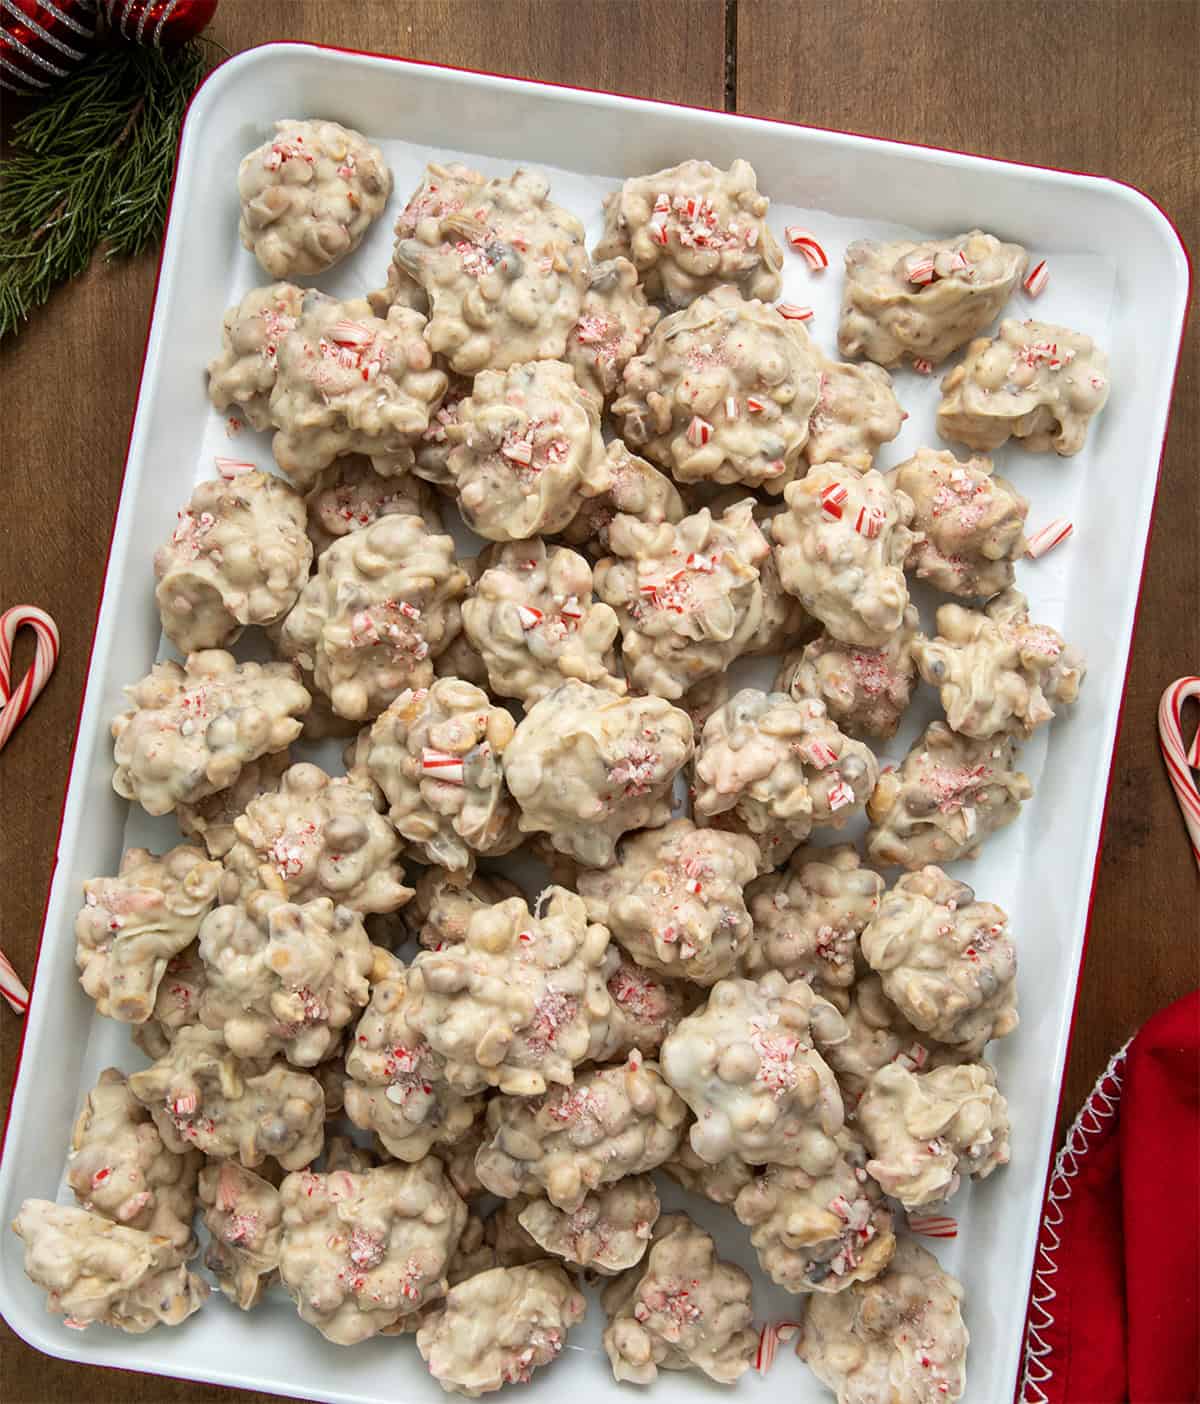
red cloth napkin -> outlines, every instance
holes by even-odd
[[[1051,1177],[1035,1263],[1021,1400],[1028,1404],[1195,1404],[1200,1398],[1200,990],[1155,1015],[1109,1065],[1069,1133]]]

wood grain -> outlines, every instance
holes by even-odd
[[[30,973],[51,869],[60,810],[138,380],[154,282],[154,259],[97,266],[59,294],[0,355],[5,409],[0,424],[4,484],[0,528],[0,601],[37,603],[51,612],[63,631],[63,650],[52,683],[6,749],[0,767],[0,851],[3,855],[4,891],[0,904],[0,944],[27,978]],[[230,51],[282,38],[303,39],[702,105],[722,106],[724,78],[724,5],[720,0],[381,0],[225,0],[209,33]],[[0,1398],[8,1404],[129,1404],[165,1404],[267,1400],[267,1396],[77,1366],[41,1357],[0,1323]],[[0,1121],[5,1117],[22,1025],[5,1008],[0,1011]],[[24,670],[28,642],[20,642],[15,670]]]
[[[741,110],[1111,174],[1138,185],[1159,200],[1194,246],[1200,229],[1197,91],[1191,64],[1198,8],[1188,0],[1095,0],[993,5],[982,0],[730,0],[734,94]],[[153,260],[118,266],[99,264],[56,298],[0,356],[5,412],[0,421],[4,490],[0,526],[0,600],[39,602],[63,627],[63,652],[53,682],[0,760],[0,847],[4,871],[0,942],[26,974],[32,966],[152,296]],[[1175,675],[1200,668],[1200,511],[1198,365],[1193,333],[1181,370],[1130,682],[1065,1108],[1075,1107],[1108,1054],[1149,1012],[1196,982],[1195,876],[1156,750],[1153,716],[1158,692]],[[225,0],[210,33],[231,51],[279,38],[305,39],[716,107],[725,100],[725,0]],[[39,1356],[0,1324],[0,1397],[8,1404],[163,1404],[267,1400],[267,1396],[69,1365]],[[15,1069],[20,1024],[0,1009],[0,1118]]]
[[[794,5],[738,0],[737,110],[1111,176],[1139,187],[1166,209],[1192,252],[1200,247],[1200,95],[1194,73],[1200,6],[1190,0],[1053,0],[992,5],[976,0],[810,0]],[[1181,820],[1158,753],[1156,718],[1158,695],[1175,677],[1200,670],[1200,358],[1194,325],[1185,338],[1135,639],[1073,1043],[1059,1122],[1069,1123],[1113,1051],[1154,1011],[1200,983],[1196,875]]]

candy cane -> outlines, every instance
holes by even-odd
[[[814,313],[812,307],[786,302],[782,302],[776,305],[777,312],[786,320],[808,321],[813,318]]]
[[[1026,553],[1031,559],[1039,558],[1064,541],[1073,534],[1073,524],[1067,519],[1058,517],[1028,537]]]
[[[1028,296],[1035,299],[1044,289],[1048,281],[1049,275],[1046,261],[1042,260],[1033,268],[1023,281],[1023,286]]]
[[[29,1003],[29,992],[4,954],[0,951],[0,994],[17,1014],[25,1014]]]
[[[785,235],[791,248],[803,255],[812,270],[819,271],[828,267],[828,257],[821,245],[810,231],[797,226],[790,226],[785,229]]]
[[[1183,814],[1194,858],[1200,868],[1200,790],[1191,771],[1200,768],[1200,729],[1193,740],[1190,750],[1185,745],[1182,733],[1182,705],[1188,697],[1200,697],[1200,677],[1190,676],[1177,679],[1163,693],[1159,705],[1158,720],[1161,748],[1171,783]]]
[[[803,1323],[792,1321],[784,1321],[777,1323],[766,1323],[760,1330],[754,1368],[761,1373],[765,1373],[771,1366],[776,1356],[779,1342],[788,1342]]]
[[[958,1231],[957,1219],[949,1216],[928,1215],[910,1216],[908,1220],[909,1229],[915,1234],[928,1237],[949,1239],[957,1237]]]
[[[47,613],[33,606],[23,605],[7,610],[0,618],[0,750],[4,746],[45,686],[56,665],[60,644],[59,631],[54,621]],[[16,635],[21,627],[31,627],[37,636],[34,661],[14,690],[11,677],[12,651]]]

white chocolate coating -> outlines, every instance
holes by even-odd
[[[942,722],[934,722],[917,738],[899,769],[883,772],[867,807],[873,826],[867,837],[867,856],[874,862],[914,869],[976,855],[985,838],[1016,820],[1022,803],[1032,795],[1032,786],[1025,773],[1014,770],[1016,748],[1011,737],[998,736],[978,741],[958,735]]]
[[[486,691],[490,685],[487,670],[482,658],[469,641],[464,633],[460,633],[434,660],[434,672],[436,677],[458,678]],[[469,566],[477,566],[477,561],[459,563],[473,580],[473,573]]]
[[[942,1270],[935,1258],[912,1239],[901,1239],[888,1269],[870,1282],[856,1284],[843,1293],[817,1295],[809,1304],[796,1353],[837,1396],[837,1404],[941,1404],[962,1399],[965,1386],[965,1359],[969,1338],[959,1307],[964,1292],[958,1280]]]
[[[149,1110],[167,1148],[180,1153],[190,1145],[212,1157],[237,1157],[247,1168],[255,1168],[270,1154],[286,1169],[297,1169],[313,1161],[321,1151],[326,1107],[322,1087],[312,1076],[292,1070],[283,1061],[240,1061],[226,1049],[219,1033],[195,1025],[180,1028],[168,1052],[149,1068],[130,1075],[128,1089]]]
[[[591,867],[608,867],[614,860],[616,842],[627,830],[660,826],[670,819],[672,780],[692,754],[692,726],[687,714],[656,697],[617,697],[572,679],[531,707],[516,730],[505,757],[505,779],[521,810],[519,823],[523,833],[547,833],[554,848]]]
[[[845,737],[827,715],[824,704],[812,698],[797,702],[784,693],[764,693],[751,688],[741,690],[706,721],[695,755],[695,813],[703,820],[733,811],[733,818],[759,841],[764,867],[784,862],[815,826],[840,828],[866,805],[878,780],[878,762],[864,743]]]
[[[220,906],[208,915],[199,933],[200,951],[209,972],[200,1010],[201,1023],[221,1032],[230,1051],[240,1058],[263,1058],[283,1054],[293,1066],[313,1067],[337,1051],[341,1032],[367,1003],[374,952],[358,913],[325,897],[296,904],[273,892],[257,891],[242,902]]]
[[[456,1140],[448,1145],[435,1145],[432,1152],[441,1160],[452,1185],[463,1200],[468,1202],[479,1199],[487,1193],[475,1173],[475,1158],[479,1148],[487,1137],[484,1108],[481,1104],[473,1124]]]
[[[217,896],[221,873],[219,864],[207,860],[201,849],[181,844],[159,857],[142,848],[125,850],[117,877],[90,878],[83,886],[85,903],[75,918],[76,956],[81,984],[103,1015],[128,1023],[143,1024],[153,1013],[158,989],[170,961],[191,943]]]
[[[469,1098],[447,1085],[444,1060],[410,1025],[411,1001],[405,967],[391,956],[379,959],[368,1006],[354,1031],[345,1065],[350,1081],[344,1090],[346,1114],[356,1125],[376,1133],[389,1154],[408,1163],[418,1161],[434,1147],[452,1145],[468,1132],[483,1106],[479,1098]]]
[[[727,282],[736,284],[744,296],[770,300],[780,294],[783,254],[766,222],[769,200],[758,192],[755,170],[744,160],[735,160],[726,172],[703,160],[690,159],[672,168],[626,180],[620,190],[604,197],[605,229],[592,254],[597,261],[626,255],[636,266],[647,297],[684,307],[699,295]]]
[[[1028,255],[1020,245],[1001,243],[991,235],[976,230],[944,240],[881,242],[860,239],[849,246],[845,256],[846,277],[838,338],[842,355],[864,358],[889,368],[907,358],[939,363],[979,333],[997,316],[1025,271]],[[933,265],[917,276],[933,275],[928,281],[914,281],[911,275],[923,265]]]
[[[211,859],[221,859],[230,851],[237,839],[235,820],[244,813],[250,803],[261,795],[277,793],[283,775],[294,764],[290,751],[285,749],[262,756],[243,765],[237,779],[231,786],[191,803],[180,802],[175,808],[175,817],[180,829],[187,837],[202,841]]]
[[[910,703],[917,676],[912,647],[919,630],[919,617],[915,606],[907,605],[900,628],[879,648],[856,647],[842,642],[823,632],[800,652],[784,656],[775,680],[775,690],[789,693],[793,699],[815,698],[823,702],[831,719],[850,736],[891,739]]]
[[[750,498],[731,506],[717,519],[705,508],[675,524],[664,522],[652,526],[619,514],[609,526],[609,547],[613,553],[596,567],[596,591],[616,612],[622,630],[622,662],[633,687],[676,701],[695,684],[724,672],[728,665],[751,646],[762,623],[764,597],[759,572],[771,549],[753,517]]]
[[[785,589],[780,577],[774,550],[758,566],[763,605],[762,613],[757,627],[746,643],[744,654],[748,656],[782,653],[799,646],[818,635],[819,625],[809,615],[799,600]],[[762,533],[770,545],[774,543],[770,517],[756,506],[754,510]],[[785,509],[780,501],[776,513]]]
[[[1087,669],[1083,657],[1050,626],[1031,623],[1025,595],[1012,588],[990,601],[982,613],[950,603],[937,610],[937,637],[917,639],[912,650],[923,680],[938,689],[950,728],[968,737],[985,738],[1007,731],[1026,739],[1038,726],[1054,719],[1053,702],[1068,704],[1076,701]]]
[[[593,572],[584,557],[565,547],[548,546],[539,538],[508,544],[486,554],[487,565],[462,608],[464,633],[485,661],[490,689],[499,696],[518,698],[525,706],[536,702],[570,677],[618,693],[626,691],[624,682],[613,676],[613,645],[620,625],[612,608],[593,599]]]
[[[815,1046],[833,1046],[846,1038],[845,1024],[836,1008],[801,981],[789,983],[775,971],[755,981],[728,979],[713,986],[706,1004],[680,1022],[664,1042],[661,1055],[664,1076],[698,1117],[689,1134],[692,1148],[701,1159],[715,1165],[731,1153],[752,1164],[798,1165],[812,1174],[826,1173],[838,1156],[835,1138],[843,1123],[843,1104],[832,1073]]]
[[[447,461],[464,521],[478,534],[495,541],[516,541],[561,530],[573,519],[581,499],[597,495],[609,486],[608,462],[600,432],[599,404],[576,384],[571,368],[558,361],[530,361],[511,365],[506,371],[485,371],[476,376],[470,396],[460,401],[445,431],[452,446]]]
[[[354,760],[381,789],[389,804],[389,816],[399,833],[414,845],[422,859],[454,871],[470,871],[476,853],[504,853],[519,843],[515,808],[503,783],[503,756],[515,730],[511,715],[502,708],[492,705],[486,692],[456,678],[439,678],[424,688],[402,692],[359,739]]]
[[[166,1148],[146,1109],[129,1093],[124,1074],[112,1067],[103,1070],[75,1122],[67,1164],[67,1180],[81,1206],[116,1223],[168,1239],[182,1258],[191,1257],[197,1249],[192,1227],[196,1198],[196,1183],[203,1157],[190,1148],[179,1155]]]
[[[849,844],[831,848],[801,849],[793,854],[786,869],[760,877],[745,893],[753,921],[753,935],[740,960],[741,973],[753,979],[768,970],[778,970],[787,980],[804,979],[825,997],[840,1003],[855,978],[860,934],[878,911],[885,884],[880,876],[862,865],[856,848]]]
[[[826,359],[818,353],[820,368],[818,400],[809,418],[809,433],[802,453],[810,467],[833,461],[866,473],[871,468],[878,448],[898,437],[905,416],[893,390],[891,376],[880,366],[869,362],[859,365]]]
[[[659,1369],[682,1370],[695,1367],[717,1383],[733,1384],[752,1366],[758,1337],[752,1328],[751,1279],[738,1266],[718,1260],[712,1238],[681,1213],[660,1217],[646,1259],[605,1287],[602,1300],[609,1321],[602,1340],[616,1379],[642,1384],[653,1383]]]
[[[439,867],[429,867],[416,879],[414,899],[403,909],[403,918],[410,934],[424,947],[434,950],[461,943],[465,938],[470,918],[478,908],[523,895],[516,884],[494,874],[477,874],[455,873]]]
[[[579,1209],[569,1214],[544,1199],[533,1199],[518,1215],[520,1223],[540,1247],[573,1265],[611,1276],[635,1266],[643,1258],[660,1211],[659,1199],[652,1180],[646,1175],[631,1176],[588,1194]]]
[[[1016,954],[1009,934],[1007,914],[995,904],[976,901],[973,890],[932,865],[902,876],[884,898],[861,940],[862,955],[881,976],[884,992],[911,1024],[939,1042],[963,1045],[977,1053],[991,1039],[1005,1036],[1016,1028]]]
[[[718,1204],[732,1206],[741,1191],[756,1178],[756,1170],[736,1155],[729,1155],[711,1165],[696,1154],[689,1138],[685,1137],[673,1155],[659,1168],[687,1190]]]
[[[618,845],[615,865],[607,870],[580,872],[577,886],[592,919],[603,924],[640,965],[661,974],[708,986],[732,973],[750,938],[751,924],[741,889],[756,876],[759,856],[757,846],[748,838],[699,829],[687,818],[679,818],[658,829],[627,836]]]
[[[460,603],[469,585],[467,574],[456,564],[452,537],[430,532],[420,516],[386,516],[334,543],[319,556],[317,569],[282,626],[279,649],[313,674],[318,688],[328,696],[337,714],[358,721],[376,716],[405,689],[427,687],[433,678],[433,661],[460,631]]]
[[[620,388],[625,364],[640,351],[646,338],[661,316],[659,309],[648,304],[645,293],[639,284],[637,270],[627,258],[618,258],[591,265],[579,319],[569,333],[563,359],[573,368],[578,385],[603,403]]]
[[[886,479],[872,469],[864,475],[835,462],[812,470],[802,481],[790,485],[785,494],[789,510],[771,522],[780,577],[785,588],[796,596],[833,637],[856,646],[881,648],[903,624],[909,596],[902,568],[916,537],[909,529],[914,505],[904,492],[890,490]]]
[[[124,689],[131,705],[112,720],[115,768],[113,789],[124,798],[135,800],[151,815],[167,814],[180,802],[193,803],[236,783],[243,766],[265,754],[284,750],[301,732],[301,718],[310,706],[311,696],[300,683],[298,671],[288,663],[239,663],[223,650],[205,650],[189,656],[184,667],[170,660],[155,664],[147,676]]]
[[[335,1345],[354,1345],[373,1336],[446,1293],[446,1271],[466,1221],[466,1210],[436,1158],[429,1157],[413,1165],[389,1164],[360,1173],[338,1170],[328,1175],[305,1171],[287,1176],[279,1190],[284,1210],[279,1274],[301,1317]]]
[[[653,1169],[673,1153],[681,1139],[687,1116],[685,1105],[664,1080],[657,1065],[633,1053],[624,1065],[603,1068],[578,1076],[571,1087],[557,1087],[540,1097],[500,1096],[488,1103],[487,1126],[490,1135],[476,1155],[476,1171],[483,1186],[506,1199],[519,1194],[545,1194],[553,1205],[571,1215],[581,1208],[589,1191]]]
[[[422,951],[409,968],[408,1022],[446,1059],[446,1077],[453,1086],[469,1094],[491,1085],[526,1098],[544,1093],[547,1082],[573,1083],[575,1067],[589,1057],[594,1025],[609,1016],[611,1001],[605,986],[609,932],[601,925],[589,924],[583,900],[562,888],[550,887],[540,896],[534,915],[521,898],[512,898],[472,914],[464,942],[441,951]]]
[[[238,639],[246,625],[268,625],[281,619],[292,606],[309,575],[313,549],[305,531],[305,507],[299,495],[281,478],[255,470],[230,479],[218,478],[200,483],[179,518],[170,540],[155,553],[156,596],[165,635],[185,654],[223,646]]]
[[[381,517],[393,515],[421,517],[431,532],[441,534],[444,528],[435,492],[411,471],[414,462],[411,449],[376,460],[359,455],[347,455],[336,460],[319,478],[307,497],[307,530],[315,552],[319,554],[336,540],[370,525]]]
[[[857,1105],[874,1073],[892,1062],[910,1070],[929,1070],[935,1067],[956,1066],[971,1059],[971,1051],[960,1045],[940,1044],[911,1025],[884,993],[880,977],[872,972],[859,978],[849,991],[849,1002],[844,1014],[848,1035],[845,1041],[827,1050],[825,1055],[841,1087],[848,1115]]]
[[[433,366],[432,355],[422,335],[426,322],[419,312],[395,305],[384,319],[373,316],[365,299],[341,302],[311,289],[304,296],[295,326],[281,337],[276,349],[276,380],[268,406],[276,431],[272,446],[277,463],[301,491],[308,491],[335,457],[356,452],[376,457],[401,453],[424,433],[448,385],[446,374]]]
[[[199,1187],[204,1222],[211,1236],[204,1263],[213,1272],[222,1293],[242,1311],[253,1309],[261,1300],[266,1289],[276,1280],[281,1246],[283,1204],[276,1185],[233,1160],[210,1161],[200,1173]]]
[[[30,1280],[47,1291],[47,1309],[78,1330],[97,1323],[138,1335],[160,1324],[176,1326],[201,1307],[210,1292],[207,1283],[181,1265],[179,1252],[169,1239],[117,1225],[98,1214],[37,1199],[27,1199],[11,1226],[24,1243],[24,1269]]]
[[[333,778],[312,763],[299,763],[285,772],[276,792],[260,795],[233,824],[238,838],[226,855],[221,891],[223,901],[244,900],[262,888],[296,903],[323,897],[361,913],[394,911],[411,897],[412,890],[403,885],[399,838],[380,810],[383,806],[375,787],[361,774]]]
[[[1028,452],[1055,452],[1061,456],[1072,456],[1083,448],[1090,420],[1105,406],[1110,388],[1107,356],[1086,335],[1055,325],[1029,320],[1002,320],[995,339],[981,338],[970,343],[964,361],[952,370],[942,382],[942,400],[937,413],[938,433],[978,451],[990,452],[1014,436]]]
[[[151,1017],[143,1023],[131,1027],[133,1043],[153,1061],[165,1055],[180,1028],[197,1023],[199,1007],[207,981],[207,970],[200,956],[198,942],[194,942],[169,960],[159,985]]]
[[[593,1026],[593,1037],[589,1060],[598,1063],[623,1060],[635,1050],[648,1057],[656,1056],[665,1037],[681,1018],[697,991],[683,983],[666,979],[638,964],[614,943],[610,948],[606,968],[612,966],[605,983],[612,1002],[607,1021]]]
[[[752,1230],[750,1237],[765,1273],[791,1293],[839,1293],[855,1282],[872,1280],[888,1265],[896,1245],[891,1213],[877,1186],[865,1172],[866,1153],[847,1135],[840,1139],[845,1153],[826,1174],[811,1176],[798,1167],[772,1166],[739,1193],[733,1209],[738,1219]]]
[[[499,1267],[476,1275],[452,1288],[438,1307],[429,1313],[417,1331],[417,1347],[433,1375],[446,1391],[474,1398],[509,1384],[528,1383],[533,1371],[553,1361],[561,1352],[569,1329],[583,1319],[587,1303],[560,1266],[546,1262],[527,1266]]]
[[[611,554],[609,531],[614,518],[619,515],[634,517],[645,526],[650,527],[666,522],[674,524],[682,520],[687,510],[675,484],[644,459],[632,453],[620,438],[614,438],[606,447],[609,485],[604,491],[583,501],[575,517],[562,529],[561,536],[565,542],[594,561]]]
[[[628,445],[668,469],[677,482],[735,483],[780,493],[801,467],[801,452],[809,435],[809,419],[819,402],[821,357],[798,322],[783,318],[772,305],[743,299],[736,288],[723,285],[661,321],[651,334],[643,352],[625,367],[623,388],[612,406]]]
[[[222,328],[222,350],[207,366],[209,399],[221,413],[233,407],[239,407],[252,428],[262,431],[273,427],[270,399],[277,377],[277,353],[282,338],[293,329],[306,291],[288,282],[253,289],[225,313]]]
[[[395,264],[423,288],[431,308],[426,339],[431,349],[445,356],[454,370],[462,374],[504,369],[519,362],[561,358],[580,311],[589,276],[583,226],[575,216],[549,201],[549,181],[538,171],[517,170],[512,176],[478,185],[463,183],[459,208],[436,214],[432,209],[416,223],[411,237],[398,237],[393,256]]]
[[[268,275],[275,278],[317,274],[333,266],[357,248],[371,223],[383,211],[392,190],[392,177],[381,150],[358,132],[327,120],[284,120],[275,123],[275,136],[243,158],[238,171],[238,190],[241,203],[239,233],[243,246],[253,253]]]
[[[866,1168],[883,1190],[909,1210],[945,1201],[958,1190],[961,1174],[983,1179],[1010,1160],[1007,1102],[997,1089],[994,1070],[986,1064],[967,1064],[917,1073],[893,1063],[876,1072],[857,1107],[857,1122],[872,1154]]]
[[[430,162],[426,167],[421,182],[397,217],[394,229],[397,241],[413,238],[421,229],[431,235],[425,242],[436,243],[440,237],[438,232],[440,220],[459,211],[465,201],[486,179],[482,174],[457,162],[444,166]],[[367,295],[373,309],[381,317],[395,302],[411,307],[427,315],[429,304],[425,291],[399,262],[394,259],[388,267],[386,288]]]
[[[990,597],[1012,586],[1014,578],[1013,563],[1026,553],[1027,544],[1023,530],[1029,504],[1007,479],[994,474],[991,459],[979,455],[962,462],[948,451],[919,448],[914,456],[887,473],[888,485],[907,494],[914,504],[913,528],[920,535],[910,549],[904,568],[943,592],[954,595]]]
[[[454,496],[454,478],[449,469],[449,456],[453,446],[449,433],[450,427],[457,423],[462,402],[471,395],[474,379],[451,372],[448,376],[448,387],[436,412],[431,416],[429,426],[421,435],[415,446],[414,474],[450,497]]]

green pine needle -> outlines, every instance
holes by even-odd
[[[0,339],[16,331],[33,309],[46,302],[55,286],[83,272],[102,243],[109,257],[136,255],[159,239],[165,220],[179,129],[187,103],[210,65],[207,46],[193,40],[166,58],[157,48],[118,43],[103,48],[12,128],[11,152],[0,167]]]

